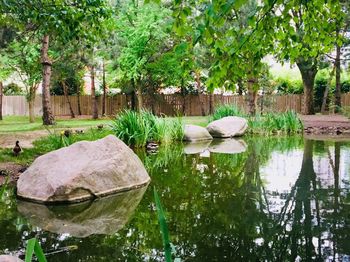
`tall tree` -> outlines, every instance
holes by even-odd
[[[275,16],[269,21],[273,21],[275,28],[277,43],[275,51],[276,55],[282,60],[286,59],[297,64],[302,77],[304,89],[304,103],[303,114],[314,114],[313,91],[315,79],[319,66],[321,56],[325,55],[333,49],[334,43],[334,39],[336,39],[336,25],[335,20],[344,16],[340,6],[339,1],[316,0],[312,1],[293,0],[283,4],[275,4]]]
[[[12,70],[11,69],[8,64],[8,57],[6,54],[6,49],[11,42],[12,42],[16,35],[16,31],[11,27],[6,24],[3,15],[4,14],[0,15],[0,120],[4,119],[3,118],[2,104],[3,100],[3,91],[4,85],[3,87],[3,82],[10,74]]]
[[[191,28],[195,26],[194,39],[195,44],[199,42],[210,49],[214,60],[211,65],[209,72],[208,88],[212,90],[217,87],[223,87],[236,89],[236,82],[240,83],[244,80],[246,84],[248,92],[248,102],[250,115],[256,113],[257,104],[258,78],[261,72],[262,66],[262,59],[272,47],[273,40],[271,32],[264,31],[261,22],[271,10],[273,7],[267,4],[261,7],[256,0],[242,1],[235,1],[229,2],[221,0],[219,1],[202,1],[200,6],[191,1],[184,1],[175,8],[174,15],[181,21],[175,24],[178,32],[182,33],[182,28],[189,24]]]
[[[81,38],[93,38],[101,25],[103,19],[108,17],[109,11],[105,1],[101,0],[80,1],[60,0],[54,0],[49,2],[42,0],[35,0],[31,1],[21,0],[0,0],[0,11],[6,15],[7,19],[10,19],[20,24],[27,30],[35,31],[42,38],[41,56],[42,72],[43,116],[43,122],[46,126],[54,124],[54,117],[51,110],[50,101],[50,94],[49,90],[50,86],[52,61],[50,57],[49,50],[50,39],[55,38],[63,42],[68,42],[72,39]]]
[[[345,16],[340,7],[339,1],[317,0],[310,1],[298,0],[285,1],[281,0],[261,1],[201,1],[198,5],[197,1],[175,1],[174,15],[177,19],[176,27],[180,32],[188,29],[188,21],[192,21],[195,16],[197,30],[195,39],[208,44],[217,59],[211,68],[209,87],[222,86],[225,81],[239,82],[242,78],[246,80],[250,95],[249,103],[253,106],[255,93],[254,88],[255,79],[259,71],[261,60],[267,53],[274,53],[282,61],[288,60],[297,64],[303,80],[304,88],[304,103],[303,114],[313,114],[313,87],[320,57],[330,51],[334,45],[335,33],[335,18]],[[240,26],[242,21],[247,24]],[[252,114],[254,110],[250,110]]]
[[[341,48],[343,44],[344,41],[346,41],[344,38],[348,31],[350,23],[350,5],[349,1],[344,0],[342,1],[341,2],[341,8],[345,14],[345,15],[346,16],[342,17],[341,16],[336,18],[336,55],[335,60],[336,80],[334,101],[335,107],[336,112],[339,112],[341,108],[341,60]]]
[[[130,81],[132,91],[136,93],[138,104],[138,110],[143,109],[143,94],[145,87],[145,78],[147,74],[147,65],[159,59],[161,54],[167,50],[167,37],[171,28],[170,10],[161,5],[151,4],[142,4],[138,1],[134,1],[122,7],[120,13],[117,18],[117,31],[121,47],[118,62],[118,66],[120,74],[125,80]]]
[[[41,71],[39,58],[40,50],[40,46],[36,40],[27,38],[21,38],[23,39],[18,39],[11,44],[7,49],[9,60],[8,64],[19,76],[21,80],[25,87],[26,99],[28,103],[29,115],[29,122],[32,123],[35,121],[34,109],[34,105],[36,94],[37,89],[41,80]]]
[[[94,65],[90,65],[90,70],[91,88],[91,92],[92,110],[92,118],[94,119],[98,119],[98,115],[97,100],[96,94],[95,81],[95,67]]]

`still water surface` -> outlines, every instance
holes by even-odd
[[[153,201],[153,186],[157,189],[167,216],[169,229],[176,254],[184,261],[350,261],[350,142],[318,141],[294,138],[245,138],[245,141],[228,140],[224,143],[220,142],[162,147],[156,155],[150,155],[142,151],[137,152],[147,168],[152,179],[151,184],[146,188],[92,202],[71,206],[48,207],[16,200],[11,190],[6,190],[6,196],[0,203],[0,253],[22,253],[27,239],[37,236],[50,261],[164,261],[163,248]]]

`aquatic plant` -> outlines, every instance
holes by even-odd
[[[172,262],[172,254],[176,253],[175,252],[175,249],[173,245],[170,241],[170,238],[167,224],[164,212],[156,189],[154,186],[154,196],[156,207],[158,218],[158,220],[160,227],[165,254],[165,261],[168,262]],[[180,258],[175,258],[175,262],[181,262]]]
[[[9,176],[7,176],[5,181],[4,183],[0,188],[0,200],[2,200],[3,196],[4,195],[7,188],[7,187],[9,180]]]
[[[32,260],[33,255],[35,254],[39,262],[47,262],[47,260],[43,251],[39,243],[36,238],[31,238],[33,239],[29,239],[27,243],[27,246],[25,254],[25,262],[31,262]]]
[[[111,127],[115,135],[126,143],[133,146],[140,147],[145,146],[148,141],[153,141],[161,143],[168,143],[174,140],[182,140],[183,136],[183,126],[181,118],[171,119],[160,118],[145,110],[140,111],[142,112],[137,112],[129,110],[125,110],[118,114],[112,124]]]
[[[217,107],[212,116],[210,116],[210,121],[217,120],[227,116],[237,116],[244,117],[248,119],[248,127],[247,133],[254,134],[266,135],[277,134],[296,134],[302,132],[303,127],[301,122],[297,114],[293,111],[288,111],[280,113],[267,113],[263,115],[258,114],[254,116],[250,116],[246,115],[238,108],[234,105],[222,105]]]
[[[257,115],[259,116],[251,117],[249,118],[248,123],[249,127],[248,132],[252,134],[260,134],[264,135],[279,134],[296,134],[302,132],[303,128],[302,122],[300,120],[298,116],[295,112],[291,111],[280,113],[268,113],[263,116]]]
[[[222,104],[215,109],[213,114],[210,116],[209,120],[210,122],[213,121],[220,119],[224,117],[231,116],[245,116],[244,112],[239,109],[236,105],[232,104]]]

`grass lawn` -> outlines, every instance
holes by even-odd
[[[4,120],[0,121],[0,133],[18,132],[27,131],[41,130],[47,128],[42,125],[42,121],[40,117],[36,118],[35,123],[29,123],[28,117],[22,116],[4,116]],[[110,119],[106,118],[95,120],[86,118],[66,119],[60,119],[58,118],[55,125],[49,128],[77,128],[97,126],[97,125],[110,123]]]
[[[182,117],[184,124],[190,124],[197,125],[205,127],[208,125],[209,116],[191,116],[187,117]]]

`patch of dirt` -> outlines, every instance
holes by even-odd
[[[15,183],[18,179],[21,173],[23,173],[27,168],[27,166],[25,166],[15,163],[10,162],[6,163],[0,163],[0,186],[6,182],[8,179],[8,182]]]
[[[49,135],[49,132],[46,130],[36,130],[38,131],[33,131],[21,132],[5,134],[0,134],[0,148],[12,148],[15,146],[15,142],[18,141],[20,142],[20,146],[24,148],[29,148],[33,147],[32,142],[36,140],[41,137]]]
[[[304,127],[304,133],[307,135],[313,134],[318,135],[345,136],[350,138],[350,120],[346,117],[342,115],[302,115],[300,117],[303,123]]]

